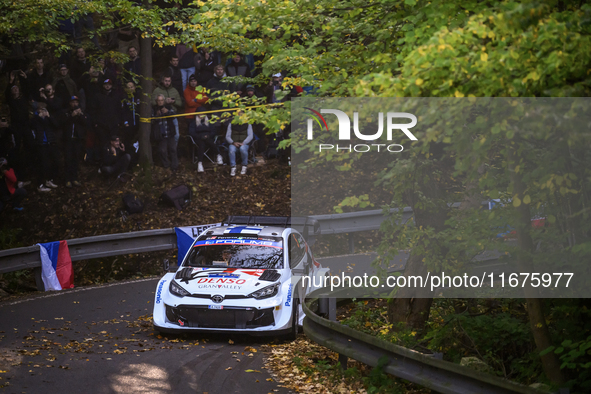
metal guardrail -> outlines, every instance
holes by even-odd
[[[77,261],[89,259],[129,254],[168,250],[177,248],[175,229],[160,229],[143,231],[104,235],[67,240],[72,261]],[[379,229],[380,225],[385,218],[382,210],[371,210],[371,211],[340,214],[310,216],[320,222],[321,234],[338,234]],[[41,267],[40,253],[38,244],[31,246],[0,251],[0,274],[24,269]],[[408,219],[412,213],[411,208],[404,208],[404,216]]]
[[[177,247],[176,235],[174,229],[152,230],[104,235],[68,240],[68,245],[72,261],[77,261],[89,259],[129,254],[150,252],[173,249]],[[0,273],[4,273],[24,269],[41,267],[41,262],[38,244],[31,246],[0,251]]]
[[[340,354],[339,360],[345,361],[347,357],[357,360],[373,367],[377,366],[380,359],[385,357],[389,360],[383,368],[385,372],[428,388],[440,393],[459,394],[470,394],[474,393],[489,394],[504,394],[509,393],[532,394],[547,393],[532,388],[446,361],[435,358],[385,341],[350,328],[337,322],[320,317],[309,308],[308,303],[304,302],[302,306],[305,313],[304,326],[304,332],[311,340]],[[306,299],[314,299],[321,292],[326,291],[322,289],[310,294]],[[331,295],[334,299],[339,298],[338,291]],[[335,315],[334,311],[329,311],[329,315]]]
[[[351,233],[373,230],[378,230],[385,217],[383,210],[371,210],[369,211],[355,212],[339,214],[318,215],[310,216],[320,222],[320,235]],[[412,217],[413,211],[409,206],[402,209],[402,222],[405,223]],[[399,208],[394,208],[389,211],[392,213],[398,212]]]

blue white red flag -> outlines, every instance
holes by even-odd
[[[195,239],[204,231],[209,228],[221,226],[221,223],[216,223],[214,224],[210,224],[194,226],[186,227],[175,227],[175,231],[177,236],[178,256],[178,265],[180,266],[186,254],[189,250]]]
[[[74,274],[70,254],[66,240],[60,241],[38,244],[40,247],[40,253],[42,264],[42,278],[44,285],[46,291],[53,290],[60,290],[74,287]]]

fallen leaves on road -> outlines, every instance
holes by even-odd
[[[343,371],[338,363],[338,354],[322,346],[315,344],[302,335],[292,342],[275,345],[263,345],[262,349],[266,352],[265,367],[274,373],[275,381],[280,382],[282,386],[297,392],[324,394],[367,394],[367,388],[363,382],[369,382],[368,386],[373,385],[368,377],[373,368],[354,360],[348,360],[347,371]],[[429,391],[392,378],[391,385],[405,393],[425,393]]]

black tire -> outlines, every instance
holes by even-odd
[[[292,315],[291,331],[287,336],[288,340],[293,341],[297,340],[298,331],[299,303],[299,298],[298,298],[294,296]]]

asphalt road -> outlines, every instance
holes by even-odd
[[[151,322],[152,306],[157,279],[149,279],[45,294],[29,299],[0,303],[0,393],[169,393],[289,393],[287,389],[281,387],[263,367],[263,352],[261,348],[276,339],[245,336],[212,335],[160,336],[153,331]]]

